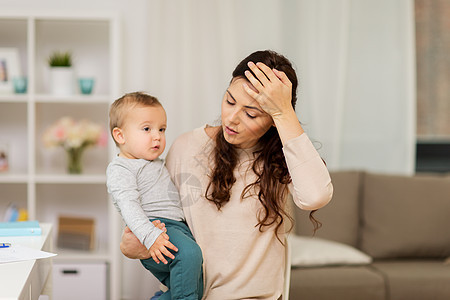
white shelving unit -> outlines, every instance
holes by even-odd
[[[76,119],[85,118],[102,124],[108,132],[108,109],[111,102],[119,96],[119,78],[120,46],[119,17],[113,13],[94,13],[90,12],[70,13],[64,12],[23,14],[19,12],[2,12],[0,14],[0,47],[12,47],[18,49],[21,73],[28,77],[28,90],[26,94],[0,93],[0,143],[7,143],[9,147],[9,171],[0,174],[0,218],[10,203],[28,210],[29,219],[54,224],[54,240],[56,241],[58,215],[65,215],[94,218],[96,222],[97,247],[95,251],[76,251],[54,248],[59,255],[55,258],[56,262],[72,263],[101,262],[107,263],[109,271],[108,299],[120,299],[120,218],[108,197],[105,184],[106,180],[105,171],[107,164],[115,152],[115,145],[110,138],[105,148],[96,147],[87,149],[83,157],[83,173],[79,175],[69,175],[66,171],[66,157],[63,149],[45,149],[41,139],[44,130],[55,121],[64,116],[70,116]],[[71,51],[73,55],[73,64],[77,78],[85,75],[96,79],[93,94],[85,96],[78,93],[66,97],[62,97],[48,94],[48,73],[47,58],[53,50]]]

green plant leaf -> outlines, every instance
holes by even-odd
[[[64,52],[59,51],[55,51],[49,56],[48,61],[50,67],[71,67],[72,65],[72,53],[68,51]]]

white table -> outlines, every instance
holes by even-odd
[[[41,294],[51,295],[51,281],[52,259],[47,257],[46,259],[31,260],[25,261],[0,264],[0,300],[23,300],[38,299]],[[42,230],[42,236],[0,237],[1,242],[6,242],[17,245],[21,245],[26,247],[52,252],[52,240],[51,236],[52,224],[40,223]]]

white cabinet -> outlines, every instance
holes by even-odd
[[[107,281],[109,285],[109,299],[120,299],[120,217],[110,202],[105,185],[105,168],[115,152],[115,145],[110,138],[106,147],[98,147],[88,148],[83,155],[83,173],[78,175],[69,175],[66,171],[66,155],[63,149],[52,150],[45,148],[41,139],[44,130],[52,123],[64,116],[70,116],[76,119],[87,119],[103,125],[108,132],[108,105],[119,96],[119,19],[117,15],[108,13],[46,13],[24,14],[0,11],[0,61],[2,48],[15,48],[18,52],[20,72],[28,78],[28,90],[26,94],[17,94],[0,90],[0,144],[6,144],[8,151],[9,171],[0,173],[0,219],[11,202],[20,207],[27,209],[30,219],[54,224],[54,240],[56,241],[58,215],[65,215],[94,218],[96,223],[97,246],[95,251],[69,251],[55,248],[55,252],[59,254],[55,259],[55,263],[98,263],[109,267]],[[49,68],[46,60],[53,50],[70,51],[73,55],[73,64],[75,77],[95,77],[94,92],[90,95],[82,95],[76,88],[74,94],[69,96],[57,96],[49,94]]]
[[[107,287],[107,265],[103,263],[66,264],[55,263],[53,266],[53,300],[72,300],[87,299],[104,300],[108,299],[106,285]]]

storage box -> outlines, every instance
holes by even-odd
[[[67,248],[81,250],[93,250],[95,246],[95,220],[90,218],[84,218],[61,216],[59,218],[58,233],[58,237],[57,244],[59,248]]]
[[[53,267],[53,300],[74,300],[87,299],[106,300],[108,297],[107,293],[108,289],[107,283],[108,273],[107,263],[84,263],[80,264],[68,263],[58,263],[54,262]]]

